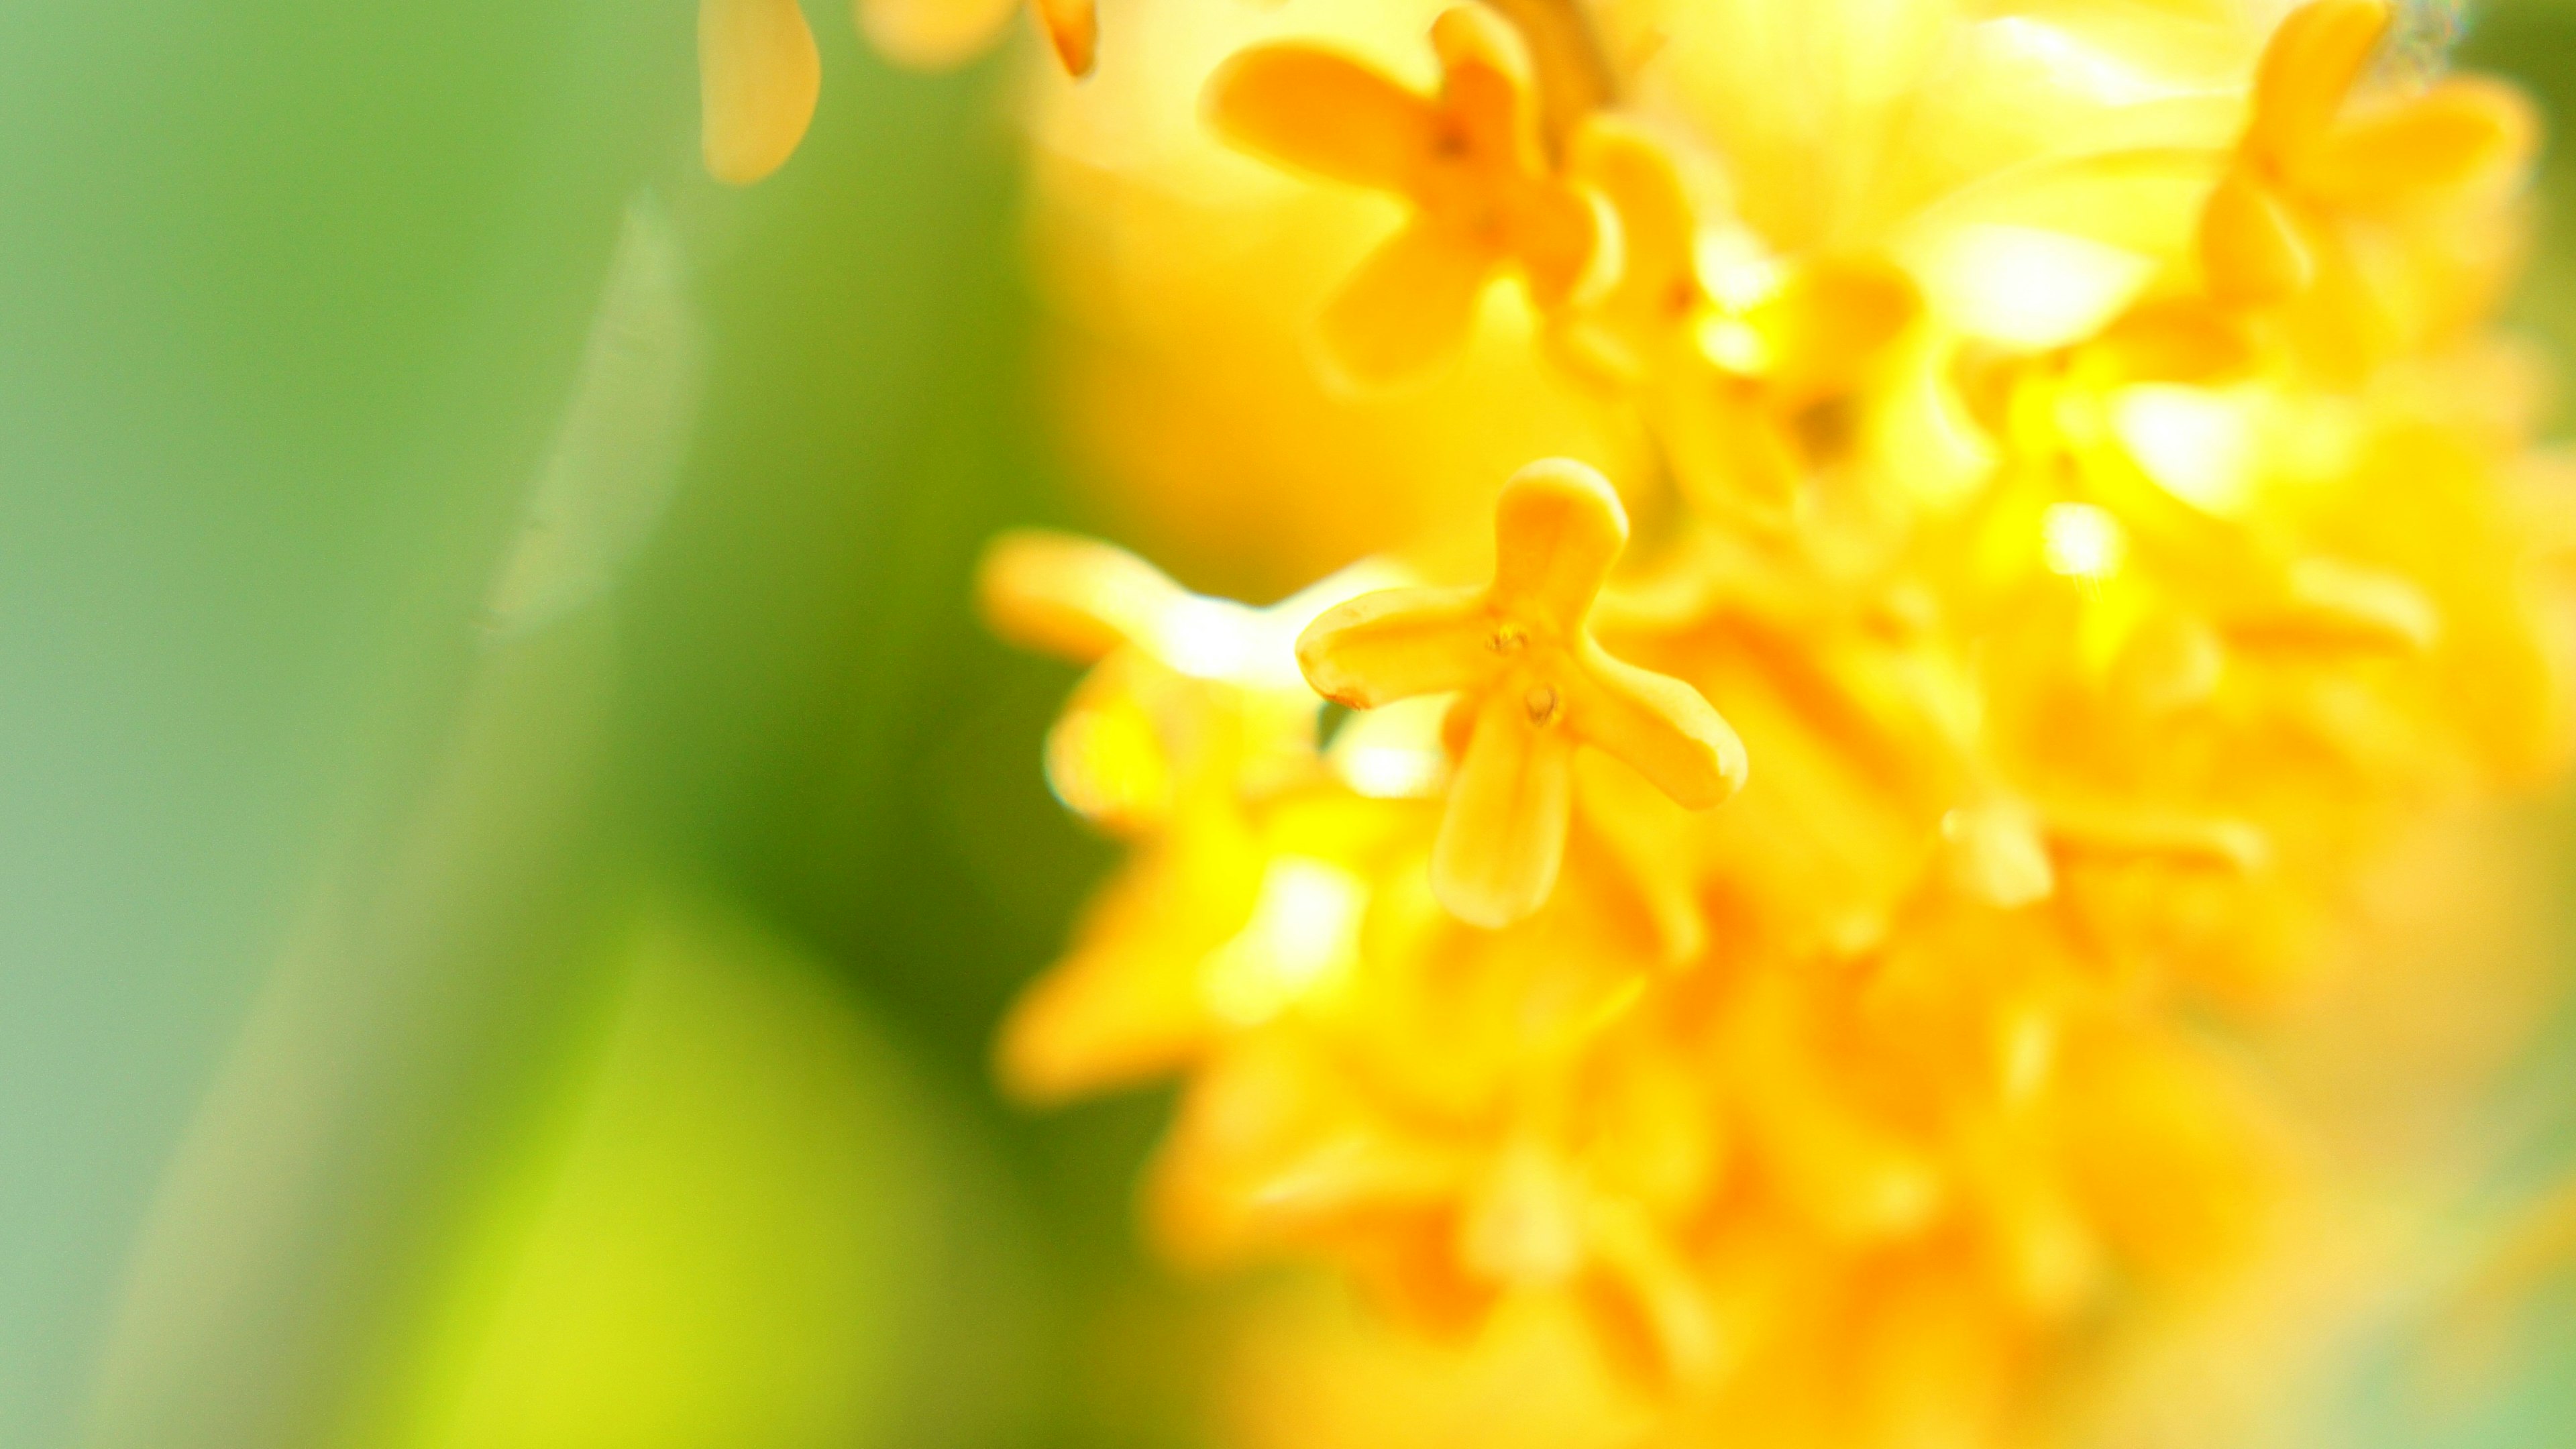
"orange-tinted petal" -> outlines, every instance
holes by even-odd
[[[2535,147],[2539,126],[2528,99],[2507,84],[2475,79],[2452,79],[2402,104],[2345,122],[2299,160],[2295,176],[2304,192],[2337,204],[2360,207],[2407,200],[2499,175],[2525,163]]]
[[[2311,251],[2299,233],[2296,220],[2275,195],[2238,171],[2232,171],[2214,190],[2203,213],[2199,238],[2200,258],[2209,295],[2224,305],[2246,307],[2273,305],[2303,293],[2313,282],[2315,266]]]
[[[1307,45],[1276,44],[1252,47],[1229,58],[1208,82],[1204,105],[1209,122],[1229,143],[1275,161],[1353,184],[1388,190],[1403,190],[1435,147],[1440,122],[1433,104],[1382,75],[1338,53]]]
[[[1800,270],[1783,290],[1757,307],[1747,319],[1767,340],[1772,361],[1768,377],[1783,406],[1793,407],[1803,402],[1847,391],[1915,319],[1922,307],[1917,289],[1902,271],[1885,262],[1853,259],[1820,262]]]
[[[2059,804],[2047,811],[2049,837],[2068,850],[2124,858],[2162,859],[2185,865],[2231,873],[2246,873],[2266,868],[2274,856],[2269,839],[2261,829],[2243,820],[2156,812],[2131,808],[2075,807]]]
[[[1526,85],[1515,39],[1507,21],[1480,6],[1456,5],[1436,18],[1429,37],[1446,77],[1454,78],[1463,72],[1486,72],[1500,79],[1516,94]]]
[[[1611,117],[1594,117],[1576,135],[1571,169],[1576,176],[1606,197],[1620,219],[1624,263],[1615,292],[1627,304],[1680,317],[1696,292],[1695,225],[1687,189],[1667,147],[1639,128]]]
[[[2318,0],[2290,14],[2277,29],[2263,56],[2255,79],[2253,120],[2247,136],[2248,149],[2276,157],[2294,155],[2326,134],[2354,83],[2359,79],[2390,22],[2390,7],[2382,0]]]
[[[879,53],[901,65],[927,69],[942,69],[966,63],[988,50],[1017,9],[1017,0],[855,0],[853,8],[856,27]]]
[[[1497,504],[1497,549],[1493,598],[1510,612],[1538,615],[1569,637],[1580,628],[1628,537],[1628,520],[1617,493],[1599,472],[1577,461],[1561,458],[1540,460],[1521,469],[1504,487]]]
[[[1034,0],[1036,12],[1054,50],[1067,74],[1076,77],[1087,77],[1096,66],[1098,24],[1095,0]]]
[[[1513,215],[1506,249],[1520,266],[1535,303],[1550,312],[1570,302],[1589,304],[1601,298],[1614,286],[1624,263],[1624,238],[1617,214],[1606,198],[1593,191],[1544,180],[1526,187],[1523,201]]]
[[[1721,803],[1741,788],[1749,771],[1743,744],[1717,711],[1688,683],[1619,661],[1586,639],[1578,654],[1582,670],[1566,683],[1565,726],[1583,742],[1623,760],[1681,806],[1703,810]]]
[[[2319,557],[2299,560],[2290,570],[2285,597],[2277,606],[2228,621],[2227,636],[2247,646],[2289,649],[2356,650],[2416,655],[2430,649],[2442,633],[2440,611],[2420,587],[2400,574]]]
[[[702,0],[699,19],[704,161],[710,174],[720,181],[747,185],[773,172],[792,155],[810,123],[819,93],[820,63],[815,43],[796,0]]]
[[[976,575],[976,596],[988,626],[1008,643],[1079,662],[1094,661],[1122,644],[1153,638],[1156,621],[1185,595],[1179,586],[1135,555],[1100,541],[1044,530],[1014,530],[998,536],[986,547]]]
[[[1351,382],[1384,386],[1420,377],[1456,355],[1472,327],[1477,298],[1492,275],[1493,255],[1440,228],[1419,221],[1406,226],[1364,259],[1322,311],[1318,328],[1331,361]]]
[[[2116,382],[2161,382],[2206,385],[2228,380],[2248,369],[2255,359],[2253,341],[2240,319],[2197,298],[2182,297],[2141,304],[2113,323],[2091,347]]]
[[[1311,685],[1327,698],[1354,708],[1369,709],[1409,697],[1463,689],[1488,677],[1496,667],[1480,591],[1469,589],[1400,589],[1375,592],[1340,604],[1320,615],[1299,636],[1296,649],[1299,666]]]
[[[1534,913],[1552,892],[1561,867],[1570,818],[1573,740],[1562,726],[1532,720],[1552,714],[1510,690],[1496,690],[1479,707],[1473,735],[1456,776],[1431,861],[1431,886],[1442,905],[1466,923],[1495,930]]]

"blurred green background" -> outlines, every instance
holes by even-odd
[[[966,570],[995,526],[1064,516],[1032,400],[1004,60],[940,78],[889,71],[819,8],[827,81],[813,136],[786,172],[744,193],[699,178],[691,6],[505,0],[398,6],[110,2],[0,6],[0,1437],[0,1446],[735,1446],[1191,1443],[1199,1303],[1135,1262],[1127,1186],[1163,1108],[1147,1097],[1031,1121],[994,1100],[984,1070],[991,1025],[1109,856],[1054,809],[1036,772],[1037,741],[1071,673],[987,643],[966,612]],[[2576,101],[2576,6],[2521,0],[2483,13],[2470,56]],[[2554,161],[2529,321],[2562,344],[2576,339],[2576,176]],[[2501,1444],[2576,1414],[2558,1374],[2468,1433]]]

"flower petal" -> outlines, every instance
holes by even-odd
[[[1347,601],[1321,614],[1298,636],[1297,661],[1309,684],[1328,699],[1354,708],[1370,709],[1405,698],[1462,689],[1488,678],[1497,667],[1480,590],[1415,588],[1378,591]]]
[[[1434,895],[1458,920],[1496,930],[1535,913],[1553,891],[1562,863],[1570,818],[1573,740],[1563,727],[1533,725],[1525,700],[1509,690],[1496,690],[1483,701],[1466,754],[1459,767],[1431,860],[1430,877]]]
[[[1579,630],[1626,541],[1629,523],[1617,492],[1597,470],[1575,460],[1554,457],[1529,464],[1508,480],[1497,502],[1494,601],[1509,612],[1538,614],[1568,638]]]
[[[2357,208],[2407,201],[2503,174],[2523,164],[2533,152],[2539,127],[2528,100],[2507,85],[2462,77],[2448,81],[2407,102],[2343,123],[2298,162],[2296,183],[2322,200]]]
[[[990,628],[1011,644],[1079,662],[1095,661],[1121,645],[1154,638],[1157,621],[1186,596],[1181,587],[1137,556],[1098,540],[1044,530],[1013,530],[996,537],[986,548],[976,574],[976,598]]]
[[[1514,97],[1514,108],[1519,108],[1519,95],[1527,89],[1526,71],[1520,62],[1520,47],[1508,21],[1479,5],[1456,5],[1436,17],[1429,38],[1446,76],[1453,80],[1463,73],[1486,73],[1500,80]]]
[[[699,19],[704,161],[711,176],[731,184],[751,184],[776,170],[796,149],[811,120],[819,93],[820,63],[815,43],[796,0],[702,0]]]
[[[1452,357],[1463,344],[1472,326],[1477,299],[1493,273],[1494,254],[1446,229],[1420,220],[1407,225],[1366,257],[1323,311],[1318,323],[1331,362],[1356,384],[1385,385],[1420,377]]]
[[[1742,787],[1749,769],[1742,741],[1713,707],[1688,683],[1619,661],[1586,638],[1579,652],[1580,673],[1566,683],[1565,724],[1574,737],[1625,762],[1677,803],[1691,809],[1706,809],[1723,802]]]
[[[2250,370],[2257,356],[2243,321],[2199,298],[2179,297],[2140,304],[2114,322],[2091,346],[2112,383],[2155,382],[2207,385],[2232,379]]]
[[[1035,0],[1035,10],[1066,73],[1077,78],[1089,76],[1095,67],[1097,55],[1098,21],[1095,0]]]
[[[2199,252],[2209,296],[2227,306],[2250,307],[2273,305],[2301,294],[2313,283],[2315,262],[2290,213],[2269,190],[2234,170],[2212,192],[2201,220]]]
[[[1052,1103],[1157,1077],[1188,1062],[1215,1030],[1201,991],[1204,959],[1253,916],[1264,860],[1242,822],[1216,811],[1193,820],[1194,830],[1164,842],[1115,878],[1079,925],[1072,950],[1014,1002],[996,1044],[997,1066],[1007,1090],[1025,1102]]]
[[[1610,117],[1595,117],[1578,132],[1573,149],[1572,173],[1607,199],[1619,218],[1624,248],[1622,273],[1612,292],[1612,305],[1636,309],[1640,323],[1660,314],[1678,322],[1696,295],[1695,224],[1687,189],[1668,149],[1639,127]]]
[[[2391,20],[2386,0],[2318,0],[2290,14],[2275,32],[2262,57],[2254,84],[2254,116],[2246,138],[2249,149],[2276,157],[2294,155],[2326,134],[2350,91],[2363,72]]]
[[[1225,61],[1208,83],[1203,104],[1210,124],[1230,143],[1275,161],[1340,181],[1385,190],[1404,191],[1436,145],[1441,121],[1433,104],[1377,72],[1335,52],[1297,43],[1250,47]]]
[[[1784,407],[1791,407],[1848,391],[1921,312],[1920,296],[1910,279],[1893,265],[1876,260],[1825,260],[1801,269],[1781,292],[1759,305],[1748,319],[1767,342],[1772,362],[1768,378]]]
[[[1017,0],[857,0],[853,7],[855,25],[875,50],[900,65],[924,69],[945,69],[966,63],[988,50],[1017,10]]]

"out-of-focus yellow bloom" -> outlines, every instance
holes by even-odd
[[[1145,840],[1138,860],[1093,909],[1070,956],[1014,1016],[999,1053],[1004,1076],[1021,1095],[1044,1101],[1142,1080],[1187,1064],[1213,1031],[1267,1019],[1306,993],[1330,987],[1365,895],[1355,871],[1381,849],[1386,817],[1339,797],[1315,745],[1320,702],[1300,679],[1291,641],[1326,606],[1398,577],[1383,569],[1354,569],[1265,611],[1191,594],[1127,552],[1081,537],[1023,531],[996,539],[979,570],[985,616],[1005,638],[1094,666],[1047,741],[1047,778],[1066,805],[1103,828]]]
[[[749,184],[768,176],[792,156],[811,122],[819,94],[821,62],[798,0],[700,0],[699,21],[703,154],[710,175],[731,184]],[[883,53],[902,63],[935,68],[958,63],[985,49],[1017,10],[1017,0],[856,0],[855,15],[859,28]],[[1030,0],[1067,75],[1090,75],[1097,58],[1096,0]]]
[[[1297,784],[1314,771],[1318,701],[1300,677],[1292,644],[1301,628],[1329,605],[1403,577],[1386,566],[1355,566],[1267,610],[1192,594],[1134,555],[1109,545],[1070,535],[1023,531],[1002,535],[987,549],[977,587],[986,618],[997,633],[1023,646],[1095,666],[1048,741],[1048,775],[1061,800],[1085,818],[1124,835],[1160,827],[1202,781],[1217,782],[1220,791]]]
[[[1890,264],[1817,258],[1797,265],[1765,253],[1750,231],[1704,229],[1669,147],[1632,126],[1597,118],[1577,134],[1574,170],[1608,198],[1623,228],[1624,264],[1613,288],[1559,329],[1558,340],[1584,364],[1647,392],[1644,403],[1677,481],[1701,507],[1783,524],[1836,426],[1835,413],[1914,319],[1919,307],[1912,281]]]
[[[1315,1],[1273,17],[1139,0],[1136,43],[1162,70],[1040,104],[1040,257],[1066,313],[1065,384],[1096,459],[1144,479],[1135,517],[1177,539],[1267,540],[1314,578],[1366,547],[1424,587],[1385,593],[1346,573],[1265,612],[1194,597],[1114,549],[1026,537],[997,550],[986,583],[1004,631],[1095,664],[1047,748],[1058,794],[1135,851],[1004,1031],[1005,1078],[1040,1100],[1179,1072],[1182,1103],[1146,1191],[1152,1233],[1181,1262],[1321,1261],[1358,1289],[1355,1315],[1284,1309],[1254,1330],[1235,1416],[1248,1443],[1576,1442],[1895,1446],[2056,1443],[2147,1380],[2158,1334],[2297,1253],[2289,1234],[2371,1221],[2389,1189],[2333,1159],[2327,1095],[2299,1088],[2288,1024],[2339,990],[2431,991],[2433,965],[2398,974],[2372,897],[2390,869],[2437,884],[2478,873],[2445,830],[2562,765],[2571,739],[2565,603],[2570,484],[2531,452],[2533,368],[2477,329],[2509,255],[2528,119],[2506,92],[2457,78],[2346,101],[2388,22],[2382,5],[1955,0],[1504,1],[1437,20],[1438,88],[1402,64],[1427,8]],[[1314,386],[1294,342],[1363,243],[1377,248],[1321,311],[1339,369],[1386,382],[1464,347],[1466,365],[1405,394]],[[1211,146],[1208,134],[1357,189],[1306,189]],[[1502,490],[1460,472],[1503,437],[1526,465]],[[2455,1092],[2512,1034],[2438,1068]]]
[[[810,122],[819,95],[820,59],[798,0],[700,0],[698,41],[701,73],[704,161],[711,175],[722,181],[746,185],[773,172],[796,150]]]
[[[2282,305],[2330,279],[2349,293],[2336,301],[2348,310],[2379,305],[2370,293],[2388,285],[2356,231],[2401,225],[2409,215],[2517,173],[2532,153],[2537,127],[2527,102],[2509,87],[2473,78],[2448,77],[2420,90],[2358,103],[2350,100],[2391,22],[2388,0],[2323,0],[2295,11],[2276,32],[2255,75],[2252,117],[2232,162],[2210,197],[2199,223],[2199,257],[2211,297],[2227,306],[2254,308]]]
[[[1535,107],[1506,31],[1485,11],[1461,7],[1441,14],[1430,34],[1443,71],[1437,95],[1419,95],[1332,50],[1284,42],[1238,53],[1210,82],[1207,105],[1211,122],[1235,144],[1322,177],[1395,193],[1412,208],[1406,224],[1363,262],[1322,315],[1323,335],[1334,359],[1358,381],[1383,383],[1417,375],[1453,354],[1466,336],[1484,285],[1506,269],[1522,277],[1542,311],[1562,305],[1605,257],[1616,258],[1617,234],[1596,203],[1554,174],[1539,145]]]
[[[1696,810],[1716,805],[1741,786],[1746,771],[1742,746],[1722,719],[1685,683],[1622,663],[1604,652],[1587,629],[1588,614],[1629,532],[1625,512],[1605,479],[1579,463],[1536,463],[1512,479],[1499,501],[1495,579],[1482,590],[1393,590],[1363,596],[1329,610],[1302,633],[1296,651],[1306,676],[1326,699],[1364,710],[1422,695],[1456,694],[1450,713],[1463,754],[1431,865],[1431,887],[1444,905],[1470,924],[1496,928],[1524,918],[1546,900],[1560,869],[1572,802],[1574,749],[1587,744],[1624,761],[1678,803]]]

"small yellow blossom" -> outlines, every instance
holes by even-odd
[[[813,37],[797,0],[700,0],[698,39],[702,89],[704,161],[710,174],[720,181],[746,185],[775,171],[794,152],[809,125],[819,93],[820,62]]]
[[[2526,101],[2506,87],[2476,79],[2446,78],[2418,92],[2357,106],[2349,100],[2388,28],[2393,10],[2386,0],[2316,0],[2291,14],[2276,32],[2255,76],[2252,118],[2232,163],[2212,193],[2201,219],[2199,256],[2211,296],[2230,306],[2267,307],[2298,297],[2329,273],[2349,272],[2355,264],[2343,233],[2352,220],[2388,215],[2509,172],[2528,156],[2536,129]]]
[[[1191,593],[1133,554],[1093,539],[1029,530],[1004,534],[988,546],[977,579],[982,610],[995,632],[1023,646],[1094,667],[1048,738],[1048,780],[1069,807],[1106,828],[1128,835],[1159,826],[1191,791],[1298,783],[1318,769],[1314,746],[1319,701],[1300,676],[1292,648],[1299,629],[1329,605],[1402,577],[1387,567],[1355,566],[1265,611]]]
[[[1889,263],[1821,257],[1795,263],[1770,256],[1748,232],[1712,233],[1702,227],[1670,147],[1633,126],[1597,118],[1576,135],[1574,170],[1608,199],[1620,222],[1624,251],[1620,277],[1601,299],[1570,317],[1559,338],[1578,358],[1647,393],[1643,403],[1678,481],[1704,506],[1783,521],[1834,426],[1834,412],[1885,357],[1920,309],[1912,281]]]
[[[1572,804],[1574,749],[1587,744],[1626,762],[1678,803],[1697,810],[1716,805],[1742,785],[1746,768],[1743,747],[1721,717],[1689,685],[1615,660],[1592,638],[1587,617],[1629,532],[1625,513],[1609,484],[1589,468],[1562,460],[1532,464],[1508,484],[1498,505],[1495,579],[1481,589],[1392,591],[1362,596],[1325,613],[1301,634],[1296,652],[1307,677],[1325,697],[1362,710],[1425,694],[1457,693],[1450,718],[1462,722],[1463,755],[1432,864],[1433,890],[1463,921],[1495,928],[1524,917],[1545,901],[1560,870]]]
[[[1616,232],[1597,202],[1553,173],[1539,143],[1530,88],[1515,59],[1510,35],[1483,10],[1461,7],[1441,14],[1430,34],[1443,71],[1437,95],[1421,96],[1367,67],[1324,47],[1283,42],[1239,52],[1209,83],[1206,108],[1212,124],[1238,146],[1326,178],[1395,194],[1411,208],[1406,224],[1363,262],[1320,318],[1331,357],[1357,381],[1377,383],[1417,376],[1451,355],[1465,339],[1485,284],[1507,269],[1518,272],[1543,310],[1560,305],[1616,254]]]

